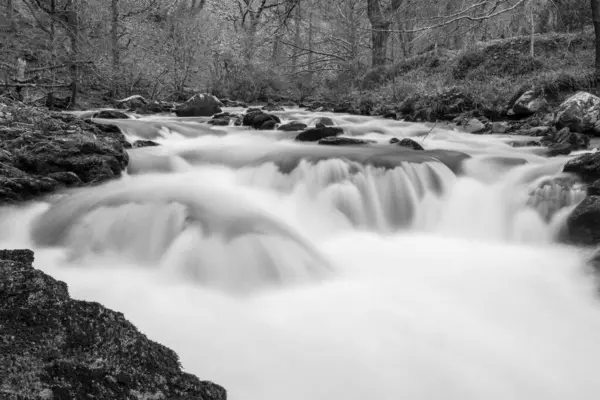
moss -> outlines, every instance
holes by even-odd
[[[33,253],[29,251],[0,251],[0,319],[3,323],[0,332],[0,375],[4,378],[0,386],[0,399],[37,399],[42,392],[51,393],[54,399],[70,399],[91,397],[101,399],[138,399],[142,393],[145,397],[170,398],[225,399],[225,389],[210,382],[199,381],[195,376],[181,372],[178,356],[171,350],[150,340],[125,319],[123,314],[107,309],[97,303],[72,300],[64,283],[57,281],[32,267]]]

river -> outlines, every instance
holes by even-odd
[[[480,400],[596,399],[600,390],[600,310],[596,283],[585,264],[588,252],[556,243],[556,235],[569,212],[585,195],[578,185],[560,185],[571,178],[560,173],[567,157],[545,158],[541,148],[511,146],[531,139],[497,135],[470,135],[442,127],[339,114],[313,113],[293,109],[277,113],[282,119],[314,124],[316,117],[329,116],[351,136],[373,141],[366,147],[338,147],[292,141],[295,133],[208,126],[203,118],[147,117],[117,122],[131,140],[155,140],[160,146],[130,150],[130,170],[121,180],[60,195],[52,201],[0,209],[0,239],[4,248],[27,247],[36,251],[36,267],[68,283],[72,297],[99,302],[122,313],[149,337],[177,351],[186,370],[225,387],[231,399],[257,400],[408,399]],[[411,137],[425,148],[421,153],[388,143],[391,138]]]

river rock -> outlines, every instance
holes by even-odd
[[[547,126],[533,126],[535,127],[531,127],[520,130],[514,133],[516,135],[526,136],[539,137],[545,136],[552,133],[556,131],[553,127]]]
[[[371,143],[365,140],[353,138],[343,137],[330,136],[319,140],[317,144],[324,145],[344,146],[351,145],[365,145]]]
[[[521,117],[526,117],[534,114],[542,110],[547,106],[547,102],[543,95],[539,92],[531,90],[522,94],[515,102],[509,114]]]
[[[128,163],[128,156],[124,144],[128,142],[119,130],[106,132],[70,114],[54,113],[28,107],[24,112],[23,106],[17,105],[18,111],[13,114],[22,116],[19,121],[12,119],[0,125],[0,185],[0,203],[11,203],[30,199],[53,191],[60,188],[98,183],[121,176]],[[65,179],[65,173],[73,174],[76,178]]]
[[[273,130],[275,129],[277,125],[277,121],[276,121],[272,119],[266,121],[257,129],[262,130]]]
[[[540,141],[542,145],[547,146],[551,146],[559,144],[564,145],[568,145],[571,150],[586,149],[589,145],[591,139],[587,136],[579,133],[571,132],[569,128],[563,128],[558,132],[544,136]]]
[[[0,399],[34,399],[38,398],[65,399],[98,399],[177,398],[215,400],[226,400],[226,391],[220,386],[198,378],[181,370],[177,353],[149,339],[126,320],[123,314],[108,309],[97,303],[74,300],[69,296],[67,285],[32,267],[35,255],[29,250],[0,250],[0,320],[2,324],[0,331],[0,370],[3,374],[0,389]]]
[[[221,101],[225,107],[235,107],[246,108],[248,107],[247,103],[240,101],[235,101],[228,99],[223,99]]]
[[[566,127],[570,128],[571,131],[576,132],[594,135],[600,135],[600,98],[589,93],[580,91],[563,102],[556,111],[554,121],[556,125],[559,129]]]
[[[286,124],[281,125],[276,129],[283,131],[301,131],[307,128],[307,125],[303,123],[295,121],[293,121]]]
[[[286,110],[282,107],[278,105],[273,104],[272,102],[261,108],[264,111],[272,112],[279,111],[284,111]]]
[[[255,129],[259,129],[268,121],[274,121],[276,124],[281,122],[280,118],[275,115],[265,113],[260,110],[250,110],[245,114],[242,122],[244,126],[251,126]]]
[[[493,121],[491,131],[492,129],[492,133],[497,134],[503,134],[507,132],[510,128],[510,125],[506,122],[494,122]]]
[[[118,99],[115,103],[118,109],[125,109],[135,111],[139,109],[144,108],[149,102],[143,96],[139,95],[135,95],[119,100]]]
[[[188,117],[211,116],[221,112],[220,104],[222,104],[216,97],[210,94],[205,93],[201,94],[196,94],[183,104],[179,106],[175,109],[175,112],[178,117]]]
[[[572,244],[588,246],[595,246],[600,244],[600,196],[592,195],[585,198],[572,212],[567,219],[564,231],[561,235],[563,240]]]
[[[133,143],[133,148],[152,147],[159,146],[159,144],[153,141],[149,140],[138,140]]]
[[[128,115],[122,112],[115,110],[102,110],[92,115],[92,118],[111,119],[129,119]]]
[[[333,120],[331,118],[327,117],[319,117],[312,121],[311,124],[313,124],[317,127],[326,126],[334,126],[335,124]]]
[[[343,129],[338,127],[320,127],[308,129],[302,132],[296,136],[295,140],[300,141],[318,141],[322,139],[327,137],[338,136],[343,134]]]
[[[420,144],[413,140],[409,138],[403,138],[403,139],[399,141],[397,145],[402,147],[409,148],[413,150],[424,150],[424,149]]]
[[[596,152],[594,153],[584,154],[567,162],[563,169],[563,172],[572,173],[578,176],[586,183],[592,183],[600,179],[600,152]]]
[[[218,118],[207,121],[208,124],[216,126],[228,126],[230,122],[230,118],[228,117],[221,117],[223,118]]]
[[[553,157],[563,155],[567,155],[571,153],[571,148],[569,144],[567,143],[556,143],[549,146],[548,145],[547,156],[549,157]]]
[[[486,127],[485,126],[480,120],[476,118],[471,118],[465,125],[463,129],[467,132],[470,133],[479,133],[484,131]]]
[[[587,187],[586,192],[588,196],[600,196],[600,180],[597,180]]]

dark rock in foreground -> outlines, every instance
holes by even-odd
[[[11,203],[30,199],[62,188],[100,183],[121,176],[129,161],[125,148],[130,147],[120,130],[104,129],[69,114],[54,113],[20,106],[5,106],[3,113],[6,117],[0,120],[0,203]]]
[[[226,390],[212,382],[201,381],[193,375],[182,372],[177,353],[150,340],[136,329],[122,314],[108,309],[97,303],[74,300],[69,297],[67,285],[32,267],[34,253],[29,250],[1,250],[0,255],[0,376],[0,399],[87,399],[181,399],[226,400]]]
[[[600,244],[600,196],[593,195],[589,195],[574,209],[567,219],[566,226],[562,235],[562,240],[568,243],[587,246],[595,246]]]
[[[338,127],[326,127],[321,127],[308,129],[302,132],[296,136],[295,140],[300,141],[318,141],[324,138],[334,136],[338,136],[343,134],[343,129]]]
[[[563,172],[572,173],[578,176],[586,183],[592,183],[600,179],[600,152],[585,154],[567,162],[563,169]]]

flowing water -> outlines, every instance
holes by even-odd
[[[35,249],[37,267],[68,283],[72,297],[99,302],[121,312],[148,336],[176,350],[186,370],[224,386],[232,399],[268,400],[345,399],[524,399],[596,399],[600,390],[600,310],[596,283],[585,266],[586,251],[557,244],[555,238],[567,214],[585,195],[577,180],[559,173],[567,158],[544,158],[540,148],[512,146],[531,138],[469,135],[443,128],[373,118],[289,111],[278,113],[284,121],[295,119],[314,125],[316,116],[329,116],[351,136],[374,141],[367,147],[336,147],[292,142],[294,134],[275,131],[258,132],[239,127],[212,127],[202,118],[149,117],[117,122],[131,140],[152,139],[162,146],[131,150],[129,173],[118,181],[57,196],[50,201],[0,210],[2,246]],[[389,144],[390,138],[412,137],[427,149],[421,153]]]

